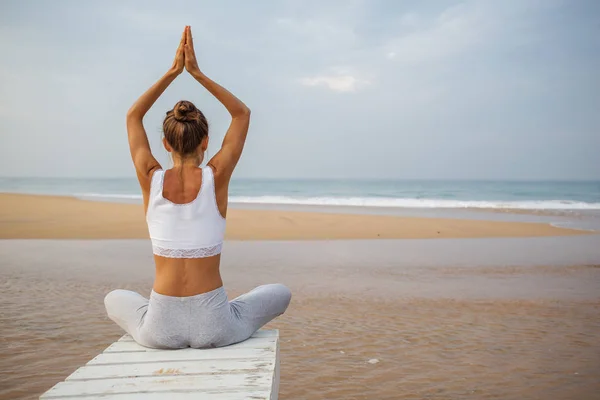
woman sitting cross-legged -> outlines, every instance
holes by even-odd
[[[290,289],[280,284],[263,285],[229,302],[220,275],[220,256],[225,230],[229,181],[242,152],[249,125],[250,112],[246,105],[225,89],[204,75],[197,66],[190,26],[185,28],[172,68],[136,101],[127,114],[127,126],[130,150],[143,194],[144,207],[156,265],[156,276],[149,300],[132,291],[115,290],[106,295],[105,304],[108,316],[143,346],[157,348],[214,347],[225,346],[245,340],[261,327],[285,311],[291,299]],[[142,122],[143,117],[172,81],[185,69],[226,107],[232,119],[221,148],[204,168],[200,168],[208,145],[208,125],[204,114],[189,101],[180,101],[167,113],[163,123],[165,149],[171,153],[174,165],[165,171],[153,156]]]

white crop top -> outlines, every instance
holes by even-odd
[[[202,178],[201,187],[196,198],[191,202],[183,204],[176,204],[163,197],[164,170],[156,170],[152,176],[149,200],[146,218],[154,254],[170,258],[199,258],[208,257],[220,254],[224,237],[226,221],[221,215],[216,202],[214,178],[212,168],[208,166],[202,169]]]

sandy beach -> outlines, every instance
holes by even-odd
[[[600,343],[597,334],[600,329],[600,235],[536,223],[281,211],[231,209],[221,268],[230,299],[262,283],[281,282],[292,288],[293,300],[287,313],[267,326],[281,330],[281,399],[446,399],[451,398],[556,399],[600,399]],[[148,296],[154,273],[141,205],[89,202],[70,198],[3,194],[0,202],[0,298],[0,399],[33,399],[99,353],[123,332],[105,316],[102,299],[113,288],[133,289]]]
[[[589,232],[554,227],[548,224],[457,219],[338,214],[267,210],[248,210],[230,209],[228,213],[226,240],[320,240],[343,239],[394,239],[443,238],[563,236],[585,234]],[[67,197],[8,194],[0,194],[0,239],[22,238],[27,239],[129,239],[148,237],[142,207],[137,204],[128,204],[93,202]]]

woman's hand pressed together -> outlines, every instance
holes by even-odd
[[[193,44],[193,40],[190,26],[186,26],[184,32],[185,41],[184,43],[185,65],[185,69],[192,75],[200,72],[200,70],[197,61]]]

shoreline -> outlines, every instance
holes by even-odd
[[[327,213],[331,212],[342,214],[362,214],[363,210],[367,214],[392,215],[403,215],[407,211],[413,212],[420,211],[424,213],[436,210],[450,212],[455,212],[465,211],[470,212],[535,216],[568,217],[594,214],[600,216],[600,208],[521,208],[517,207],[465,206],[458,207],[444,206],[430,206],[426,207],[410,206],[359,205],[343,204],[321,204],[253,202],[236,201],[235,196],[231,196],[229,203],[229,208],[248,210],[262,210],[295,211]],[[108,195],[57,193],[38,192],[0,191],[0,196],[21,196],[65,198],[97,203],[135,204],[140,205],[142,201],[141,195]]]
[[[578,229],[557,227],[548,222],[521,222],[460,218],[387,215],[372,213],[361,214],[340,209],[336,211],[307,211],[255,208],[241,208],[236,204],[228,209],[226,240],[302,240],[381,239],[490,238],[568,236],[593,234],[597,232]],[[0,193],[0,239],[147,239],[148,235],[142,208],[140,204],[108,202],[79,199],[75,197]]]

